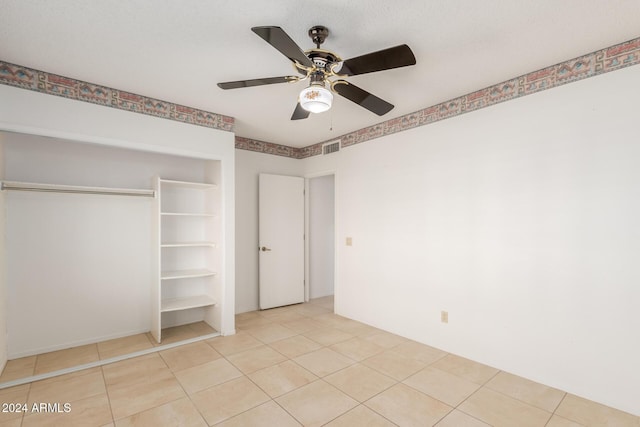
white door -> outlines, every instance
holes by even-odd
[[[304,178],[296,177],[266,174],[259,174],[259,268],[260,308],[265,309],[304,302]]]

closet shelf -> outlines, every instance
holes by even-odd
[[[214,299],[207,295],[197,295],[195,296],[184,297],[178,298],[167,298],[161,302],[161,312],[166,312],[190,309],[193,308],[203,307],[217,305]]]
[[[162,271],[161,275],[161,280],[171,280],[187,278],[192,278],[212,276],[216,275],[216,272],[206,269],[193,269],[189,270]]]
[[[161,248],[170,248],[191,247],[216,247],[216,243],[209,241],[194,241],[192,242],[166,242],[161,244]]]
[[[197,189],[216,189],[219,187],[215,184],[202,183],[194,182],[189,182],[172,180],[160,179],[160,184],[165,185],[177,187]]]

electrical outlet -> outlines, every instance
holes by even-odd
[[[352,246],[352,237],[346,237],[346,246]]]
[[[448,312],[446,311],[441,311],[441,322],[444,323],[448,323]]]

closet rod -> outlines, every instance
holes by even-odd
[[[39,192],[71,193],[80,194],[108,195],[127,196],[150,197],[155,197],[155,190],[143,190],[116,188],[94,187],[60,185],[2,181],[0,184],[0,190],[28,191]]]

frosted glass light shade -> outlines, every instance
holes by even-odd
[[[322,86],[316,85],[312,85],[300,91],[299,102],[302,108],[313,113],[320,113],[329,110],[331,107],[333,99],[333,94],[329,90]]]

